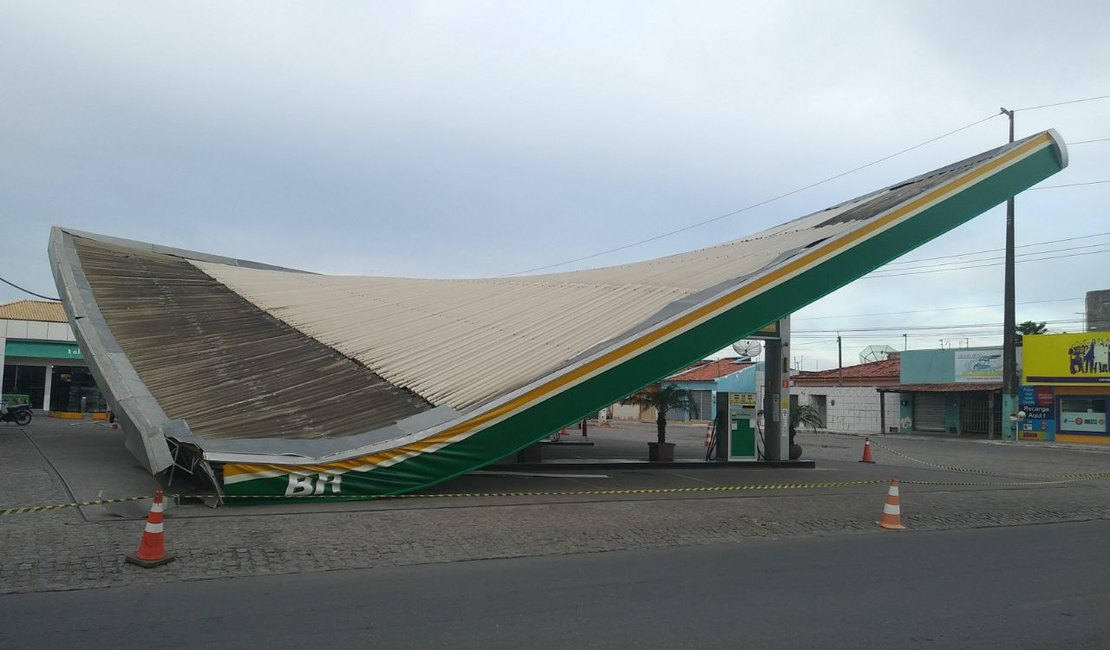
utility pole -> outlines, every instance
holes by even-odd
[[[841,337],[839,332],[837,336],[838,354],[838,385],[843,385],[843,371],[842,356]]]
[[[1003,440],[1014,440],[1016,436],[1015,423],[1009,417],[1017,411],[1015,332],[1016,328],[1015,305],[1015,252],[1014,220],[1015,206],[1014,198],[1010,197],[1007,201],[1005,242],[1004,283],[1004,321],[1003,344],[1003,403],[1001,416]],[[1014,111],[1001,108],[1001,112],[1006,115],[1009,121],[1009,142],[1014,143]]]
[[[907,334],[905,333],[901,336],[903,336],[904,342],[904,350],[905,352],[908,348],[908,341]]]

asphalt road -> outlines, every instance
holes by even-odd
[[[755,541],[733,545],[531,558],[129,586],[120,588],[0,596],[0,647],[221,647],[548,648],[996,648],[1110,648],[1110,520],[1068,524]]]

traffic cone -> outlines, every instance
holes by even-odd
[[[871,446],[869,440],[869,438],[865,438],[865,442],[862,459],[858,462],[867,463],[875,463],[872,459],[871,452]]]
[[[175,559],[174,555],[165,553],[164,546],[163,519],[163,494],[162,490],[156,490],[153,502],[139,547],[135,554],[125,556],[128,562],[147,568],[159,566],[170,562]]]
[[[710,448],[712,439],[712,426],[708,424],[706,434],[704,442],[704,446],[706,449]]]
[[[890,530],[906,530],[900,520],[900,511],[898,479],[892,478],[880,520],[875,523],[881,527]]]

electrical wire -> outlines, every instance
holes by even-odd
[[[953,262],[933,262],[916,266],[907,266],[891,269],[884,267],[875,271],[874,273],[882,273],[886,271],[907,271],[936,268],[950,268],[954,265],[976,264],[1005,258],[1003,256],[993,255],[979,259],[966,259]],[[1032,256],[1084,250],[1098,248],[1110,247],[1110,241],[1086,245],[1024,252],[1015,256],[1021,258],[1027,258]],[[1091,251],[1095,253],[1104,251]]]
[[[532,268],[508,274],[502,277],[510,277],[554,268],[591,259],[655,241],[699,227],[751,210],[816,187],[891,159],[968,129],[1000,116],[1002,113],[996,113],[976,121],[878,159],[832,176],[785,193],[758,202],[736,210],[651,237],[588,255],[552,264]]]
[[[1110,179],[1106,180],[1102,180],[1086,182],[1065,184],[1034,187],[1025,191],[1032,191],[1063,188],[1101,184],[1110,183]]]
[[[1022,108],[1013,109],[1015,112],[1036,110],[1046,108],[1072,104],[1087,102],[1106,99],[1110,99],[1110,95],[1104,95],[1102,96],[1098,96],[1059,102]]]
[[[1082,141],[1071,142],[1067,142],[1066,145],[1069,146],[1081,145],[1086,144],[1104,142],[1110,141],[1110,138],[1101,138],[1097,139],[1094,139]]]
[[[36,297],[51,301],[60,302],[60,298],[49,297],[34,292],[19,286],[1,277],[0,276],[0,281],[16,289]]]
[[[792,322],[838,318],[872,317],[875,316],[898,315],[939,312],[944,311],[953,311],[1001,307],[1005,306],[1001,304],[992,304],[990,305],[980,305],[920,310],[858,314],[811,317],[791,318]],[[1015,304],[1020,305],[1040,304],[1058,302],[1081,301],[1085,299],[1084,297],[1078,297],[1074,298],[1069,298],[1020,302]]]
[[[843,328],[823,330],[800,330],[791,332],[791,337],[809,335],[818,335],[826,337],[831,334],[835,334],[872,332],[899,332],[932,331],[944,329],[973,331],[977,329],[988,328],[999,328],[1000,324],[996,322],[989,323],[969,323],[949,325],[913,325]],[[1042,320],[1047,325],[1068,325],[1083,322],[1079,319]]]
[[[906,260],[899,260],[890,262],[886,266],[913,264],[921,262],[974,255],[985,253],[1004,252],[1006,248],[997,248],[969,252]],[[1101,237],[1110,236],[1110,232],[1104,232],[1102,233],[1094,233],[1053,240],[1047,240],[1035,243],[1016,246],[1015,249],[1033,247],[1057,243],[1061,243],[1079,240],[1087,240]]]
[[[925,274],[965,270],[998,266],[1005,264],[1005,262],[992,262],[983,264],[971,264],[957,267],[930,269],[897,273],[876,273],[863,276],[859,280],[896,277]],[[1015,260],[1015,263],[1023,263],[1045,261],[1056,259],[1110,253],[1110,249],[1098,251],[1091,251],[1066,255],[1061,255],[1049,256],[1041,258]]]

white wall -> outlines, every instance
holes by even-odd
[[[824,395],[826,411],[826,430],[831,432],[854,433],[880,433],[880,396],[874,387],[796,387],[791,387],[791,393],[797,395],[799,404],[815,405],[814,396]],[[900,415],[900,395],[896,393],[888,393],[885,399],[886,421],[887,427],[897,427]]]
[[[0,338],[18,340],[76,342],[75,337],[68,323],[52,323],[33,321],[0,319]]]

